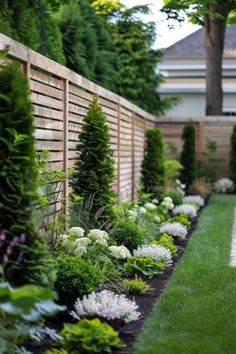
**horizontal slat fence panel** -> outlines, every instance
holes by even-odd
[[[141,163],[144,155],[145,133],[146,128],[155,127],[157,118],[141,109],[123,98],[107,90],[84,78],[65,67],[22,45],[0,33],[0,49],[3,49],[6,45],[10,46],[9,58],[19,61],[22,65],[23,71],[28,78],[31,92],[31,98],[34,108],[35,123],[36,129],[35,134],[37,141],[36,147],[39,152],[47,148],[51,154],[52,166],[65,171],[74,164],[76,156],[76,144],[78,140],[78,135],[82,128],[83,122],[94,94],[96,94],[106,116],[110,135],[110,142],[113,153],[115,172],[114,188],[122,201],[129,201],[137,197],[137,187],[140,181]],[[63,193],[64,197],[68,197],[69,189],[65,182]],[[60,209],[60,204],[58,204],[56,210]]]
[[[203,159],[203,153],[206,147],[206,143],[207,139],[216,141],[217,147],[217,153],[224,161],[220,169],[218,177],[223,177],[228,176],[229,172],[229,164],[230,142],[230,138],[232,133],[233,127],[236,123],[236,117],[220,116],[213,117],[208,116],[204,117],[195,118],[191,119],[196,129],[196,146],[197,156],[199,160]],[[170,142],[174,143],[179,153],[182,149],[182,133],[185,123],[190,120],[188,117],[177,118],[173,117],[159,117],[157,126],[162,129],[165,143]],[[169,157],[173,157],[171,153]]]

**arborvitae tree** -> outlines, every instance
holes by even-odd
[[[234,125],[233,130],[231,137],[231,142],[230,159],[230,177],[234,182],[235,186],[236,184],[236,125]]]
[[[15,284],[22,284],[26,282],[34,282],[46,286],[50,285],[53,277],[52,261],[44,239],[37,233],[35,227],[32,217],[32,210],[36,189],[36,181],[37,175],[35,157],[33,116],[32,113],[32,105],[29,99],[29,90],[27,81],[18,65],[14,63],[6,66],[0,70],[0,230],[5,236],[0,238],[0,251],[1,265],[5,265],[6,279]]]
[[[78,138],[78,143],[76,147],[77,151],[77,157],[75,166],[76,170],[71,179],[70,183],[73,189],[73,193],[82,197],[86,200],[92,196],[93,196],[93,204],[90,212],[94,215],[94,214],[103,209],[104,210],[100,218],[101,222],[108,220],[112,214],[112,208],[114,193],[111,184],[114,179],[114,162],[112,156],[112,151],[109,142],[110,140],[108,127],[106,121],[106,117],[97,101],[97,97],[95,95],[89,107],[89,110],[84,120],[84,124]]]
[[[154,128],[146,130],[146,150],[143,162],[142,163],[142,183],[144,187],[144,191],[148,193],[153,193],[157,195],[157,196],[161,196],[164,186],[164,175],[163,144],[162,131],[158,128]]]
[[[62,64],[65,64],[61,35],[59,28],[55,20],[48,4],[46,0],[22,0],[20,1],[4,0],[0,5],[0,31],[18,41]]]
[[[182,137],[183,143],[183,148],[181,154],[181,163],[183,167],[181,171],[181,181],[186,184],[187,189],[195,179],[197,171],[196,156],[196,136],[195,127],[193,123],[189,122],[184,126]]]
[[[67,66],[71,69],[83,76],[109,89],[113,89],[115,72],[114,65],[115,56],[113,43],[110,35],[106,29],[102,19],[95,12],[90,3],[90,0],[71,0],[68,4],[63,7],[59,20],[59,25],[62,33],[63,43]]]

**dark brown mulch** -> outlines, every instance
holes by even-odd
[[[197,224],[198,218],[195,218],[192,222],[192,226],[188,233],[187,237],[184,241],[176,240],[175,244],[177,245],[178,249],[178,255],[174,258],[172,266],[166,269],[163,274],[156,276],[150,280],[146,281],[153,289],[147,293],[148,294],[135,296],[134,298],[138,305],[141,313],[142,317],[138,320],[117,329],[120,331],[120,336],[125,346],[124,348],[111,352],[114,354],[130,354],[136,337],[140,330],[142,326],[145,319],[150,313],[154,304],[163,291],[166,284],[169,280],[174,269],[176,265],[181,258],[184,252],[184,250],[192,234],[195,229]],[[46,325],[51,328],[55,328],[56,330],[60,330],[63,326],[63,322],[73,322],[70,315],[64,313],[64,316],[61,315],[55,318],[53,318],[47,321]],[[36,343],[31,342],[30,341],[26,347],[34,353],[43,354],[50,347],[47,345],[43,345],[37,346]],[[209,195],[206,199],[206,206],[209,200]],[[198,217],[201,212],[203,208],[201,208],[198,213]],[[102,354],[107,354],[105,353],[99,353]]]

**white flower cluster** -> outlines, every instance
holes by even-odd
[[[139,246],[136,250],[133,251],[133,255],[136,257],[150,257],[154,259],[159,262],[163,262],[167,264],[172,262],[172,255],[168,248],[167,249],[158,245],[141,245],[143,246]]]
[[[115,294],[114,292],[106,290],[102,290],[101,292],[97,293],[94,292],[86,296],[86,294],[82,300],[78,299],[77,300],[74,306],[76,310],[70,313],[75,319],[79,320],[84,317],[93,317],[95,316],[109,320],[119,320],[128,323],[139,319],[141,315],[138,311],[138,307],[135,301],[129,300],[125,295],[121,294]]]
[[[222,178],[218,180],[217,180],[214,185],[214,188],[217,193],[228,193],[233,191],[234,189],[234,184],[232,180],[228,178]]]
[[[104,231],[97,229],[90,230],[87,236],[89,237],[83,237],[85,230],[79,227],[72,227],[69,231],[69,235],[63,235],[61,246],[61,247],[65,249],[67,253],[71,255],[80,256],[80,257],[86,254],[88,246],[98,244],[107,249],[108,245],[107,239],[108,240],[109,238],[109,234]],[[71,239],[71,237],[76,237],[76,239]]]
[[[148,202],[144,204],[144,206],[147,210],[151,212],[156,210],[157,208],[157,206],[153,203]]]
[[[191,196],[186,196],[183,198],[183,202],[186,204],[194,204],[199,206],[200,207],[204,206],[205,203],[203,198],[201,196],[197,195],[189,195]]]
[[[185,195],[185,191],[186,185],[182,183],[181,182],[179,179],[176,179],[177,192],[181,194],[183,196]]]
[[[186,227],[180,223],[178,222],[172,222],[174,223],[170,223],[162,224],[160,228],[160,233],[162,234],[166,233],[174,237],[176,237],[182,240],[184,240],[186,237],[188,232]]]
[[[164,208],[168,211],[173,209],[174,208],[174,204],[172,200],[173,199],[169,197],[165,197],[162,202],[161,205],[163,208]]]
[[[130,251],[124,246],[122,245],[120,246],[112,246],[108,247],[109,251],[110,251],[111,255],[117,259],[126,259],[131,257]]]
[[[159,203],[158,199],[154,198],[152,201],[153,204],[158,204]]]
[[[174,208],[172,212],[173,212],[174,215],[184,214],[190,216],[188,217],[193,218],[197,216],[197,210],[193,205],[187,204],[183,204]]]

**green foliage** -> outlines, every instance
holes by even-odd
[[[114,78],[116,75],[114,64],[116,56],[111,37],[108,32],[103,21],[93,8],[89,0],[73,0],[64,6],[60,14],[59,23],[63,40],[63,45],[66,58],[66,64],[69,68],[91,80],[94,81],[110,90],[114,90]]]
[[[127,218],[124,218],[115,223],[114,228],[110,233],[110,237],[117,242],[118,245],[122,244],[126,247],[131,251],[135,249],[144,242],[144,230],[136,223]]]
[[[6,279],[16,284],[22,284],[29,279],[37,278],[37,282],[42,285],[47,285],[51,284],[51,268],[47,269],[44,264],[48,264],[49,268],[51,263],[51,258],[45,244],[45,240],[36,233],[32,215],[33,205],[36,194],[36,182],[37,174],[35,156],[36,158],[32,109],[32,105],[29,100],[29,90],[27,81],[18,65],[12,63],[4,67],[0,72],[0,229],[5,230],[6,236],[0,251],[0,256],[2,260],[6,251],[11,253],[14,247],[14,252],[11,262],[8,266],[12,266],[12,262],[16,261],[14,268],[6,269],[7,278]],[[23,241],[16,247],[14,239],[21,235],[25,235]],[[22,262],[17,261],[21,251],[25,252]],[[33,269],[37,270],[33,275]]]
[[[168,197],[170,197],[172,200],[175,206],[183,204],[182,203],[183,198],[181,194],[177,192],[165,192],[163,196],[163,198]]]
[[[236,186],[236,125],[234,125],[232,135],[231,133],[231,137],[230,144],[231,142],[230,159],[230,177],[233,181]]]
[[[72,175],[70,183],[74,193],[86,200],[92,196],[93,198],[93,204],[91,210],[91,214],[96,214],[99,210],[103,210],[102,216],[100,214],[99,220],[101,223],[110,219],[113,214],[112,209],[114,194],[111,184],[114,178],[114,162],[112,156],[112,151],[109,144],[110,141],[108,127],[106,121],[106,117],[97,101],[97,97],[95,95],[89,107],[89,110],[84,120],[84,124],[81,131],[77,145],[76,172]]]
[[[151,244],[163,246],[164,248],[168,248],[172,254],[172,255],[176,255],[177,253],[177,246],[174,245],[174,242],[173,237],[172,237],[166,233],[163,233],[158,241],[155,240],[151,242]]]
[[[129,294],[132,295],[143,294],[147,293],[151,289],[150,285],[149,285],[141,279],[136,279],[128,280],[130,279],[125,279],[123,285],[124,283],[124,291]]]
[[[138,105],[144,109],[154,114],[157,114],[170,107],[175,100],[173,99],[161,101],[156,89],[163,80],[161,75],[156,72],[157,63],[161,61],[162,56],[160,51],[153,49],[153,45],[156,35],[155,22],[143,22],[139,17],[149,13],[148,6],[136,6],[128,9],[125,8],[116,13],[108,24],[108,27],[111,33],[117,54],[118,54],[116,65],[117,75],[116,85],[115,89],[117,93]]]
[[[159,196],[163,193],[164,183],[164,173],[163,150],[162,131],[158,128],[154,128],[152,129],[148,129],[146,132],[147,145],[145,154],[144,159],[142,163],[142,182],[144,187],[144,191],[149,193],[151,192]]]
[[[174,217],[169,220],[172,222],[179,222],[188,228],[190,228],[192,223],[191,222],[188,218],[189,217],[185,214],[181,214],[179,215]]]
[[[121,341],[119,337],[119,333],[114,330],[111,326],[106,323],[103,323],[97,318],[91,320],[85,319],[82,320],[76,324],[70,324],[68,323],[64,324],[64,327],[60,333],[62,337],[61,343],[63,348],[71,354],[81,353],[102,352],[100,351],[111,352],[111,348],[120,348],[123,346]]]
[[[154,258],[148,257],[130,257],[126,263],[124,264],[124,268],[131,274],[136,274],[144,277],[151,278],[154,276],[163,272],[165,266],[163,262],[158,262],[153,259]]]
[[[82,259],[78,257],[63,255],[65,254],[60,254],[55,260],[57,271],[57,280],[55,284],[55,288],[59,295],[60,302],[67,305],[70,308],[72,308],[77,298],[94,291],[98,290],[99,285],[104,281],[101,271],[97,265],[92,264],[90,260]]]
[[[16,345],[20,344],[35,333],[39,332],[39,328],[35,326],[34,322],[41,320],[43,316],[49,316],[53,315],[59,311],[66,310],[63,306],[56,305],[53,301],[55,295],[50,289],[34,285],[25,285],[15,289],[11,287],[8,283],[0,283],[0,327],[1,337],[0,341],[1,345],[0,352],[8,354],[11,353],[17,353],[18,346]]]
[[[180,161],[172,159],[170,160],[165,160],[164,162],[165,180],[165,188],[167,189],[176,187],[176,180],[179,175],[181,170],[184,167],[178,162]]]
[[[65,61],[63,51],[61,35],[60,31],[54,19],[47,1],[43,0],[34,1],[28,0],[14,1],[8,0],[4,0],[4,4],[0,8],[0,32],[4,33],[46,56],[64,65]]]
[[[118,11],[124,7],[124,5],[118,0],[92,0],[92,5],[96,12],[98,14],[106,18],[107,18]]]
[[[217,142],[213,140],[207,139],[206,140],[206,149],[202,154],[202,158],[199,163],[198,169],[198,173],[199,177],[204,177],[208,181],[212,183],[216,180],[219,172],[220,168],[224,161],[224,159],[219,156],[217,150]]]
[[[183,167],[182,171],[181,172],[181,181],[186,184],[187,188],[191,185],[191,183],[195,180],[197,171],[196,164],[196,133],[194,124],[192,122],[188,122],[184,127],[182,136],[183,144],[183,148],[181,154],[181,163]]]

